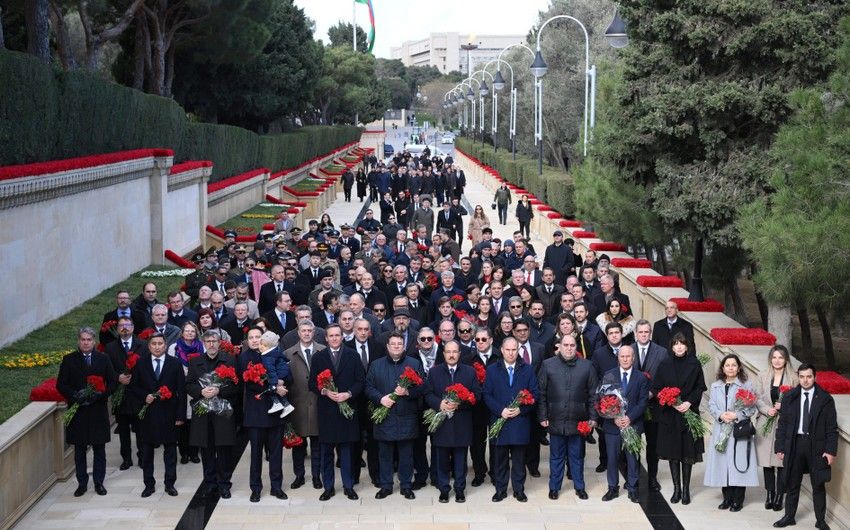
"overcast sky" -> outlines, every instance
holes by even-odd
[[[537,19],[538,12],[547,8],[550,0],[372,0],[376,18],[376,39],[374,51],[375,56],[389,58],[391,47],[398,46],[405,40],[415,40],[427,37],[430,32],[451,32],[485,34],[526,34]],[[341,20],[351,22],[353,0],[295,0],[295,4],[304,9],[306,15],[316,22],[315,38],[327,42],[327,30]],[[368,9],[365,5],[357,4],[357,23],[368,32]]]

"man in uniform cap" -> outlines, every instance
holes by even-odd
[[[198,303],[199,290],[210,281],[210,275],[204,266],[205,258],[204,254],[200,253],[193,254],[192,260],[196,267],[196,270],[187,276],[185,281],[186,285],[185,293],[191,297],[191,305],[193,306]]]
[[[216,246],[212,245],[206,252],[204,256],[205,256],[204,268],[208,270],[208,271],[212,271],[218,267],[218,255],[217,251]]]

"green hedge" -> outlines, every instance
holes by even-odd
[[[86,72],[76,71],[66,72],[44,64],[26,54],[2,51],[0,55],[0,166],[36,162],[140,148],[163,147],[175,150],[175,162],[199,159],[212,160],[214,164],[212,182],[259,167],[266,167],[274,171],[294,166],[360,138],[360,129],[352,126],[309,126],[292,133],[272,135],[260,135],[248,130],[233,126],[190,122],[183,108],[171,99],[151,95],[107,81]]]
[[[456,147],[468,154],[497,169],[505,179],[514,184],[523,187],[566,217],[575,217],[574,184],[572,176],[555,168],[544,166],[542,175],[538,175],[537,160],[527,156],[518,154],[514,161],[510,151],[502,150],[495,153],[491,145],[476,143],[467,138],[457,137],[455,141]]]

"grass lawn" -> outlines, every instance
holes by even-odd
[[[178,289],[183,282],[183,277],[142,278],[139,271],[123,281],[107,289],[60,317],[0,350],[0,362],[10,355],[39,352],[44,353],[76,349],[76,331],[83,326],[90,326],[98,331],[104,314],[115,307],[115,292],[120,288],[129,290],[132,298],[138,296],[145,281],[153,281],[158,286],[158,300],[165,300],[167,293]],[[10,369],[0,366],[0,424],[29,404],[29,390],[45,379],[58,375],[58,363],[46,366]],[[174,267],[154,266],[142,270],[166,270]]]
[[[269,215],[274,216],[287,207],[282,205],[280,208],[255,206],[245,211],[218,225],[222,230],[230,228],[236,230],[239,235],[245,235],[256,234],[263,230],[263,226],[266,224],[274,223],[274,218],[243,218],[242,215]]]

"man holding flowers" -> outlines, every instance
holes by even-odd
[[[118,340],[114,340],[106,345],[105,351],[111,362],[114,370],[118,376],[118,384],[112,396],[112,409],[116,420],[119,437],[122,463],[118,469],[125,470],[133,466],[132,454],[131,431],[136,432],[136,441],[138,462],[141,466],[141,451],[136,427],[137,417],[141,404],[125,390],[131,382],[139,356],[147,353],[147,343],[134,335],[135,326],[131,317],[118,317],[117,322]]]

